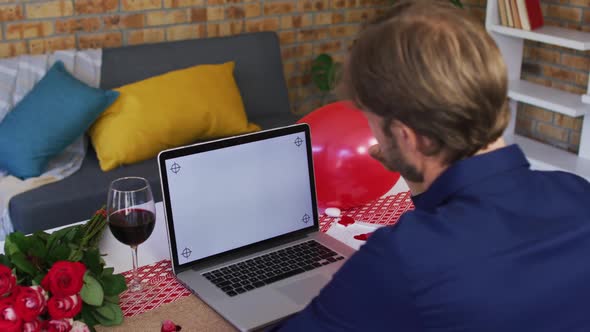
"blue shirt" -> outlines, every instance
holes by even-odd
[[[343,266],[309,306],[282,324],[280,331],[458,331],[495,332],[590,331],[590,182],[569,173],[532,171],[521,149],[513,145],[492,152],[472,157],[455,163],[436,179],[426,192],[414,198],[416,209],[405,213],[396,225],[379,229]]]

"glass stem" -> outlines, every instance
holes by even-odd
[[[141,289],[141,283],[138,277],[138,260],[137,249],[137,245],[133,246],[131,246],[132,252],[132,262],[133,266],[132,271],[132,279],[129,286],[130,291],[134,292],[142,290]]]

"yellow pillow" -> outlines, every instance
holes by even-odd
[[[192,143],[201,140],[223,137],[260,130],[259,126],[248,122],[239,90],[233,77],[234,61],[217,65],[200,65],[180,70],[173,71],[114,89],[120,92],[120,96],[98,119],[90,128],[89,133],[103,171],[111,170],[121,165],[134,163],[154,157],[162,150]]]

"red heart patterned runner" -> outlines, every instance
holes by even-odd
[[[172,272],[170,260],[163,260],[152,264],[140,267],[138,273],[143,284],[147,286],[146,290],[135,294],[127,291],[121,294],[121,308],[125,317],[135,316],[156,308],[164,304],[173,302],[180,298],[190,295],[190,291],[177,281]],[[395,223],[403,213],[414,208],[409,191],[381,198],[363,206],[343,211],[341,215],[352,217],[354,220],[383,225],[390,225]],[[320,218],[320,230],[325,233],[336,219],[322,214]],[[131,277],[131,270],[123,273],[128,281]]]

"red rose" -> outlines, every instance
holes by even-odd
[[[84,322],[80,321],[74,321],[72,324],[72,328],[70,332],[90,332],[90,330],[89,328]]]
[[[72,318],[80,312],[82,308],[82,298],[77,294],[73,295],[64,297],[54,296],[49,299],[48,304],[48,310],[50,315],[54,320],[58,320],[64,318]]]
[[[9,297],[0,298],[0,305],[4,304],[9,305],[13,305],[14,303],[15,298],[15,294],[13,294],[17,292],[13,292]]]
[[[54,295],[61,296],[70,296],[79,293],[83,285],[83,277],[87,268],[83,264],[79,262],[59,261],[54,264],[43,279],[41,284],[43,288],[49,291]]]
[[[45,321],[43,325],[43,330],[49,332],[67,332],[71,330],[73,320],[71,319],[62,319],[58,320],[52,319],[54,320]]]
[[[37,286],[32,286],[30,287],[21,287],[18,294],[15,299],[14,307],[19,317],[20,317],[26,322],[35,320],[36,318],[44,312],[46,305],[46,293],[41,287]]]
[[[37,318],[37,319],[23,323],[22,330],[24,332],[40,332],[41,330],[42,325],[41,321]]]
[[[4,265],[0,264],[0,297],[4,297],[9,295],[16,286],[16,278],[11,269]]]
[[[12,305],[5,303],[0,303],[0,331],[7,332],[21,332],[22,320],[18,316]]]

